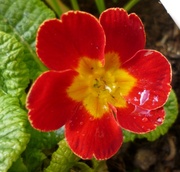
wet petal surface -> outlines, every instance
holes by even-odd
[[[156,51],[152,50],[141,50],[130,60],[122,66],[124,68],[133,76],[137,79],[137,81],[136,85],[129,94],[130,95],[126,96],[125,97],[129,103],[130,102],[135,105],[140,106],[145,109],[150,109],[148,110],[156,109],[164,105],[167,100],[169,94],[171,89],[170,83],[171,81],[171,67],[169,63],[165,57],[160,53]]]
[[[105,114],[103,117],[99,118],[94,118],[90,115],[87,112],[83,107],[84,106],[79,105],[79,108],[78,108],[76,113],[71,120],[67,122],[65,126],[66,138],[69,145],[73,152],[79,156],[84,159],[90,159],[94,156],[96,159],[101,160],[110,158],[113,155],[117,152],[120,147],[122,143],[122,133],[119,126],[114,118],[113,114]]]
[[[154,130],[157,126],[162,124],[164,120],[165,112],[163,108],[161,108],[154,110],[150,111],[150,110],[143,109],[137,106],[131,105],[133,104],[128,104],[126,108],[121,108],[117,109],[117,118],[119,123],[121,127],[132,132],[139,133],[145,133]]]

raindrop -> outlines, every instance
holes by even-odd
[[[104,137],[104,133],[103,132],[99,132],[98,134],[99,138],[103,138]]]
[[[139,92],[140,96],[140,105],[144,105],[149,99],[150,93],[150,91],[146,90],[142,91],[144,92]]]
[[[136,97],[134,97],[134,101],[137,102],[138,102],[138,98]]]
[[[99,138],[103,138],[105,136],[103,131],[101,131],[97,128],[95,133]]]
[[[81,120],[80,125],[83,125],[83,122]]]
[[[157,103],[159,99],[158,96],[154,96],[153,101],[153,105],[154,105],[156,101]]]
[[[156,121],[159,125],[160,124],[164,121],[163,120],[160,116],[159,119],[158,117]]]
[[[147,51],[144,55],[144,56],[148,56],[152,54],[154,52],[152,51]]]
[[[147,122],[148,120],[148,118],[147,117],[143,117],[142,120],[143,122]]]
[[[70,120],[69,123],[71,127],[74,127],[74,124],[72,120]]]
[[[158,102],[158,96],[154,96],[154,101]]]
[[[89,120],[92,121],[95,119],[92,117],[90,117]]]

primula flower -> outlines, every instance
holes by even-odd
[[[37,53],[42,62],[50,69],[39,76],[30,89],[27,99],[27,104],[29,119],[33,127],[42,131],[49,131],[56,130],[65,125],[65,137],[72,151],[83,159],[90,159],[94,157],[99,160],[109,158],[115,154],[121,146],[123,141],[122,129],[137,133],[145,133],[153,130],[163,122],[165,114],[163,106],[167,100],[171,87],[171,68],[169,63],[163,55],[157,51],[144,49],[145,45],[145,34],[143,25],[137,14],[130,14],[129,16],[125,10],[118,8],[111,8],[103,12],[100,16],[99,20],[90,14],[85,12],[75,11],[70,11],[62,15],[60,19],[51,19],[46,21],[40,26],[37,36]]]

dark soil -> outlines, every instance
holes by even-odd
[[[161,137],[153,142],[149,142],[144,139],[139,140],[135,140],[135,142],[129,143],[124,144],[118,153],[113,157],[107,161],[107,164],[109,172],[171,172],[180,172],[180,118],[178,117],[176,121],[167,134]],[[180,97],[180,35],[180,31],[175,24],[162,5],[158,0],[142,0],[132,8],[130,12],[134,12],[139,15],[142,20],[144,24],[147,38],[146,48],[158,50],[166,56],[172,65],[173,73],[172,87],[177,95],[177,97]],[[86,2],[83,0],[79,0],[80,8],[85,11],[98,15],[96,7],[93,0],[87,0]],[[119,0],[110,1],[106,0],[106,7],[123,7],[127,0]],[[180,103],[180,100],[177,101]]]

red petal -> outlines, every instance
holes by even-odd
[[[154,130],[157,126],[162,124],[164,120],[164,118],[165,112],[163,108],[161,108],[154,110],[150,111],[150,110],[143,109],[137,106],[131,105],[133,104],[128,104],[127,108],[121,108],[117,109],[117,118],[121,127],[132,132],[139,133],[145,133]]]
[[[56,19],[45,21],[41,26],[38,32],[37,39],[37,52],[39,56],[46,66],[54,70],[61,70],[75,68],[77,67],[80,58],[85,57],[103,60],[104,58],[104,49],[105,43],[104,32],[98,20],[93,16],[87,13],[83,12],[71,12],[73,11],[63,14],[60,21]]]
[[[156,109],[164,105],[169,95],[171,87],[170,85],[171,79],[171,67],[169,63],[165,57],[160,53],[156,51],[152,50],[143,50],[136,53],[134,57],[122,66],[122,68],[125,68],[130,74],[136,78],[137,78],[137,83],[136,85],[126,98],[128,101],[135,105],[140,106],[145,109],[147,109],[151,110]]]
[[[80,106],[76,113],[71,120],[66,123],[65,134],[66,132],[66,138],[73,152],[79,156],[84,159],[92,159],[93,155],[96,159],[101,160],[108,159],[116,153],[120,147],[122,143],[122,133],[119,126],[114,118],[113,114],[105,114],[102,118],[98,118],[94,119],[85,111],[83,107]]]
[[[106,44],[105,51],[106,53],[110,52],[114,52],[119,54],[121,64],[122,63],[130,58],[139,50],[144,48],[145,44],[145,34],[143,25],[141,21],[137,15],[136,14],[132,14],[128,15],[126,11],[120,8],[111,8],[102,13],[100,17],[100,22],[102,25],[104,29],[106,37]]]
[[[59,72],[48,71],[50,72],[43,73],[36,81],[32,87],[28,95],[27,100],[27,108],[29,109],[29,113],[28,113],[30,121],[33,127],[40,130],[44,131],[48,131],[55,130],[59,128],[64,125],[67,120],[72,116],[76,103],[70,100],[67,96],[66,90],[67,88],[71,83],[73,79],[76,74],[77,73],[73,71]]]

